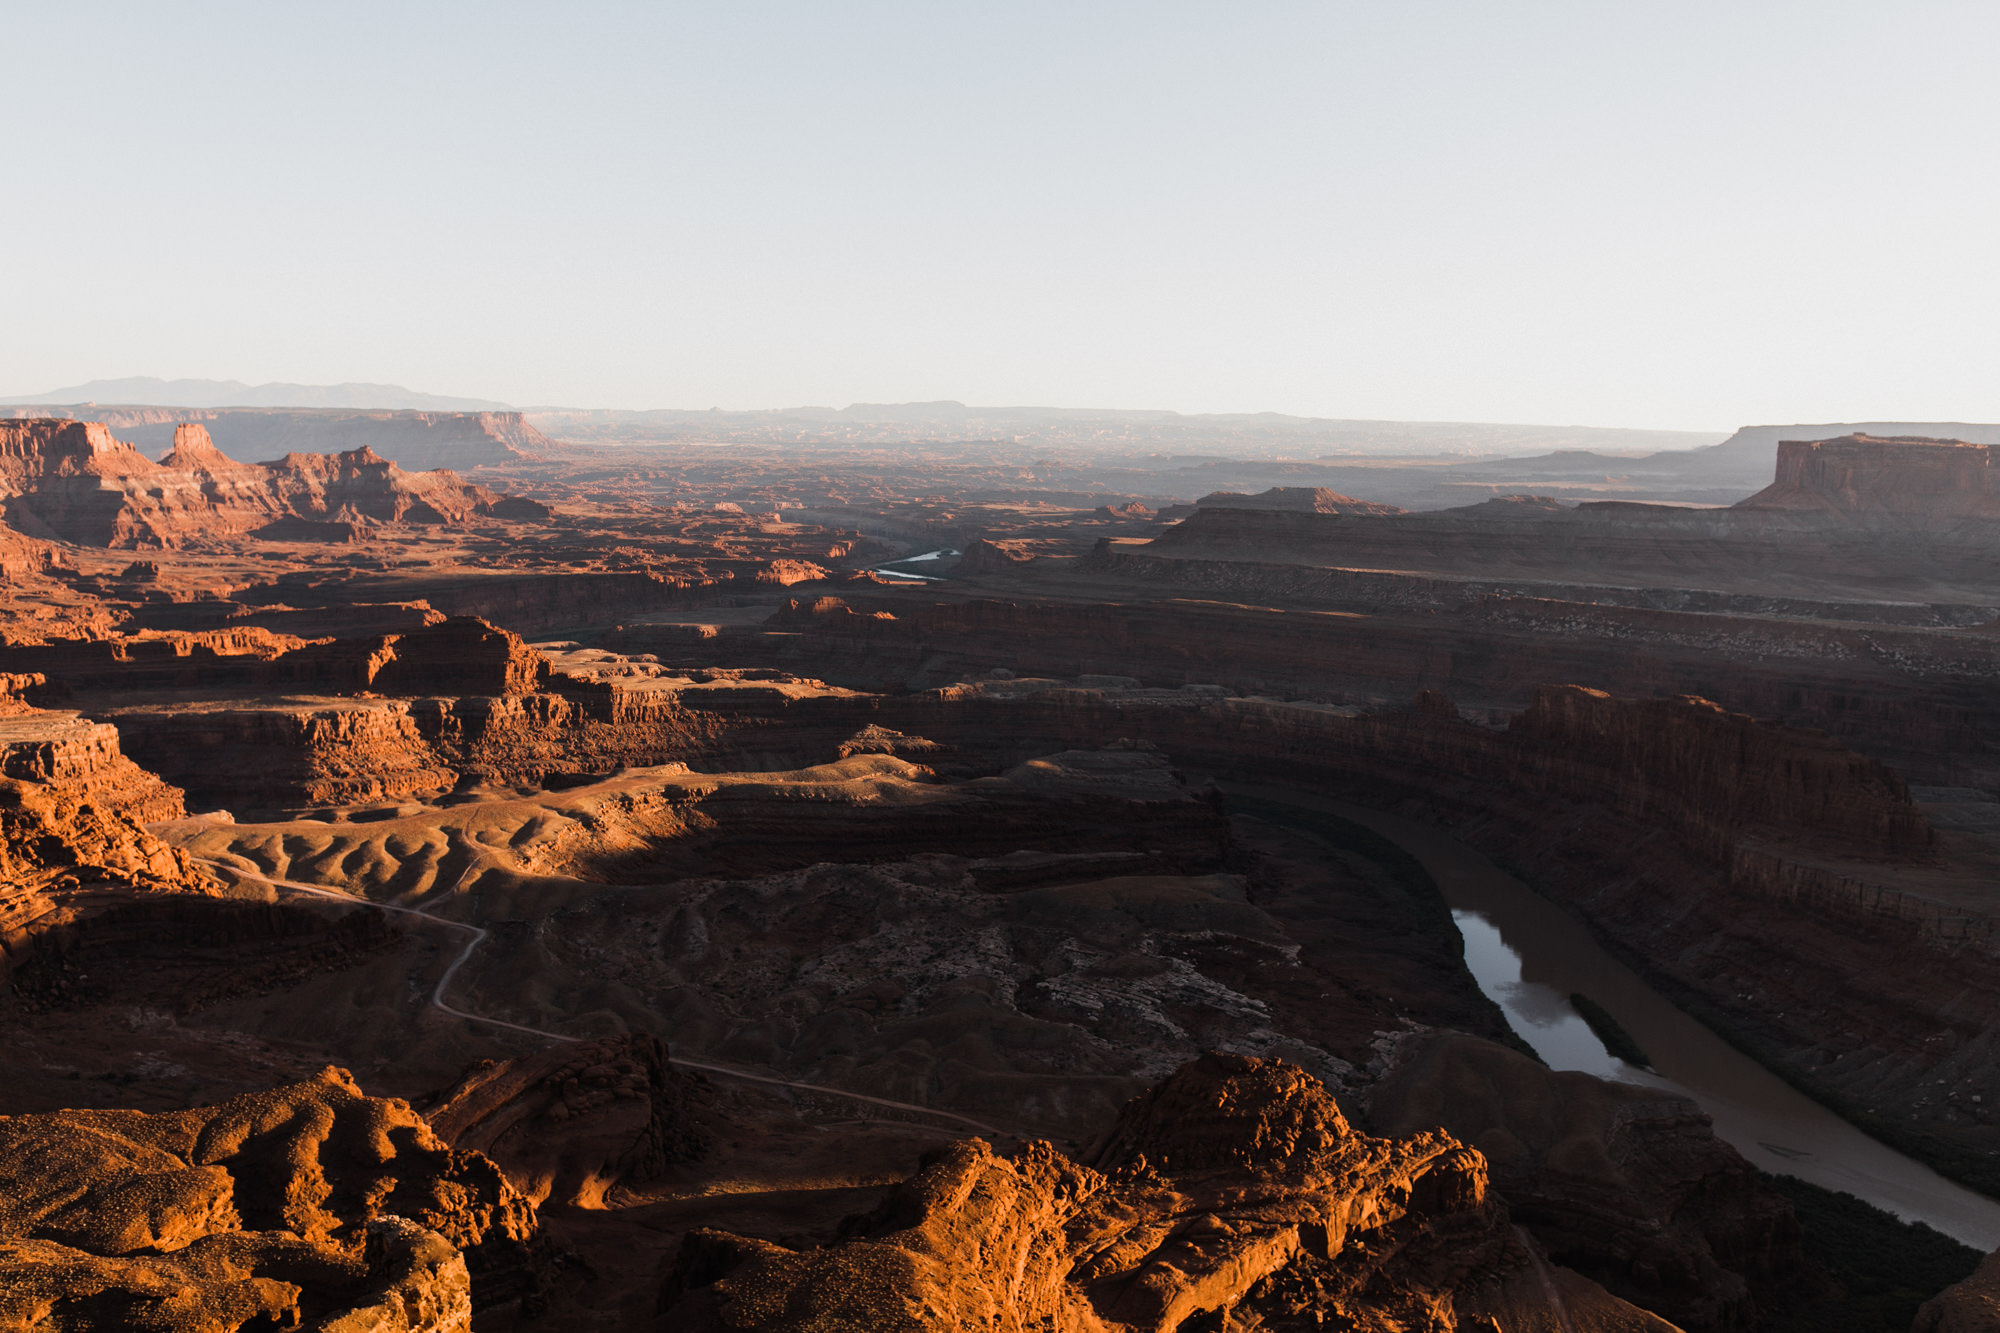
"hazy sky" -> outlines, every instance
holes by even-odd
[[[2000,3],[1576,2],[789,4],[56,4],[0,0],[5,205],[0,205],[0,393],[134,374],[312,382],[373,380],[528,404],[748,407],[915,399],[1696,428],[1852,418],[2000,419]]]

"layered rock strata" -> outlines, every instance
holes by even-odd
[[[2000,1255],[1989,1255],[1972,1275],[1935,1296],[1921,1307],[1912,1326],[1912,1333],[1993,1333],[2000,1328]]]
[[[60,789],[68,796],[141,823],[177,818],[185,813],[182,790],[170,786],[122,755],[118,728],[66,712],[23,709],[0,717],[0,777]]]

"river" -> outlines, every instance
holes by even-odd
[[[1965,1188],[1865,1134],[1722,1040],[1598,946],[1586,927],[1479,853],[1432,826],[1341,803],[1286,792],[1281,799],[1296,805],[1325,809],[1379,832],[1416,857],[1436,880],[1465,939],[1466,963],[1483,991],[1501,1006],[1514,1029],[1553,1068],[1672,1090],[1690,1097],[1713,1117],[1715,1132],[1758,1167],[1861,1197],[1907,1220],[1921,1221],[1984,1252],[2000,1248],[2000,1202]],[[1582,993],[1610,1012],[1654,1063],[1651,1071],[1636,1068],[1610,1055],[1568,1002],[1571,993]]]

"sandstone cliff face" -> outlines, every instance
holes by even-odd
[[[160,892],[207,892],[212,881],[192,867],[185,854],[164,844],[116,809],[95,804],[62,787],[0,778],[0,952],[12,954],[22,930],[105,890],[137,889]]]
[[[221,453],[198,424],[177,427],[172,450],[158,463],[113,437],[104,424],[52,419],[0,421],[0,494],[5,494],[7,522],[29,535],[103,548],[178,547],[213,538],[244,535],[284,522],[329,521],[353,524],[461,524],[507,507],[507,516],[526,517],[519,503],[463,482],[450,472],[409,473],[364,447],[337,454],[292,453],[272,464],[243,464]]]
[[[206,893],[214,887],[207,874],[195,870],[183,852],[169,848],[141,827],[141,823],[183,815],[182,794],[122,756],[117,729],[68,714],[17,708],[0,717],[0,975],[10,969],[34,930],[68,919],[126,891]]]
[[[67,795],[142,824],[183,816],[183,794],[122,755],[118,730],[114,726],[92,722],[74,713],[23,709],[0,717],[0,777],[59,788]]]
[[[954,576],[961,577],[1010,571],[1033,560],[1035,556],[1018,542],[996,541],[981,537],[965,546],[953,567]]]
[[[474,1307],[522,1291],[539,1266],[536,1213],[486,1158],[448,1148],[406,1104],[363,1096],[346,1071],[328,1068],[317,1079],[200,1108],[151,1115],[134,1111],[69,1111],[0,1118],[0,1322],[17,1327],[205,1333],[274,1326],[466,1333]]]
[[[404,633],[313,645],[273,662],[264,681],[297,686],[315,686],[333,691],[403,696],[452,695],[514,696],[538,692],[550,686],[550,670],[546,659],[514,634],[474,617],[453,617]]]
[[[1090,1166],[1073,1161],[1042,1142],[1003,1157],[979,1139],[952,1145],[830,1248],[801,1251],[715,1232],[691,1233],[662,1300],[673,1326],[690,1330],[800,1330],[829,1327],[1073,1333],[1245,1326],[1276,1329],[1346,1326],[1385,1330],[1654,1330],[1672,1328],[1547,1262],[1522,1242],[1488,1188],[1482,1157],[1439,1132],[1390,1141],[1355,1134],[1319,1083],[1285,1063],[1211,1054],[1128,1106]]]

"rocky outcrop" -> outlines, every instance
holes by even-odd
[[[448,793],[458,781],[459,771],[429,743],[408,701],[293,698],[232,704],[154,707],[140,705],[110,710],[133,754],[151,769],[172,777],[193,794],[198,808],[261,809],[404,799]]]
[[[474,617],[452,617],[406,633],[317,645],[274,662],[264,678],[267,683],[406,697],[437,695],[516,696],[540,692],[550,686],[549,662],[514,634]]]
[[[181,793],[121,756],[117,730],[69,715],[28,711],[0,719],[0,846],[0,981],[8,978],[40,949],[49,936],[119,909],[136,898],[217,894],[221,886],[183,852],[162,843],[140,823],[184,814]]]
[[[1397,1141],[1355,1134],[1319,1083],[1283,1062],[1210,1054],[1130,1104],[1088,1166],[1036,1142],[1003,1157],[979,1139],[948,1147],[833,1246],[808,1251],[716,1232],[692,1232],[662,1299],[673,1326],[690,1330],[801,1330],[838,1324],[889,1330],[1043,1329],[1072,1333],[1248,1326],[1276,1329],[1340,1326],[1415,1330],[1667,1330],[1671,1327],[1547,1262],[1524,1243],[1489,1190],[1480,1155],[1435,1130]]]
[[[700,1076],[670,1067],[664,1042],[644,1033],[558,1045],[536,1056],[483,1064],[441,1093],[425,1117],[442,1139],[459,1149],[475,1149],[497,1162],[517,1191],[538,1206],[552,1199],[564,1205],[604,1208],[617,1188],[656,1180],[670,1165],[701,1158],[709,1144],[693,1113],[703,1086]]]
[[[1036,558],[1018,542],[998,541],[981,537],[966,545],[953,568],[954,576],[960,577],[1009,571]]]
[[[32,537],[55,538],[85,546],[169,548],[260,531],[294,520],[352,525],[459,524],[496,513],[508,498],[463,482],[450,471],[409,473],[364,446],[337,454],[291,453],[270,464],[242,464],[219,451],[199,424],[177,426],[172,448],[159,463],[149,459],[98,423],[49,418],[0,422],[0,494],[5,496],[7,522]]]
[[[1754,1327],[1760,1313],[1753,1287],[1771,1289],[1805,1269],[1797,1225],[1787,1201],[1759,1185],[1757,1170],[1711,1132],[1708,1117],[1688,1099],[1649,1088],[1558,1072],[1492,1042],[1442,1033],[1405,1050],[1394,1072],[1369,1092],[1368,1119],[1378,1131],[1395,1137],[1437,1125],[1482,1153],[1513,1216],[1530,1228],[1555,1259],[1692,1331]]]
[[[464,1333],[474,1308],[523,1295],[543,1267],[535,1212],[487,1158],[449,1148],[405,1103],[366,1097],[344,1070],[329,1068],[313,1080],[181,1112],[71,1111],[0,1118],[0,1315],[12,1326],[203,1333],[275,1326]]]
[[[21,580],[46,574],[59,565],[56,550],[50,543],[29,537],[9,527],[0,526],[0,579]]]

